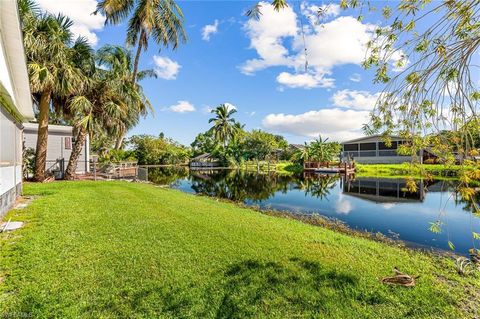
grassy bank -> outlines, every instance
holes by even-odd
[[[0,310],[4,317],[22,314],[37,318],[72,318],[83,317],[124,318],[181,317],[186,318],[211,317],[224,318],[265,317],[280,318],[303,317],[340,318],[470,318],[478,310],[479,278],[457,276],[452,260],[435,258],[368,240],[349,236],[289,219],[268,216],[213,199],[185,194],[174,190],[157,188],[151,185],[120,182],[60,182],[48,184],[30,184],[25,187],[27,194],[39,196],[28,208],[10,212],[7,218],[27,221],[26,227],[14,233],[0,234]],[[391,274],[394,266],[407,273],[420,276],[415,288],[382,285],[380,278]]]
[[[464,168],[468,169],[468,167],[463,167],[459,165],[455,165],[425,164],[417,166],[413,166],[407,162],[403,164],[357,164],[357,173],[359,176],[380,177],[405,177],[409,176],[419,178],[431,175],[437,178],[456,178],[459,172]]]

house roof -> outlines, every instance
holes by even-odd
[[[341,144],[346,144],[360,142],[366,140],[372,139],[376,139],[381,140],[384,136],[385,135],[377,134],[376,135],[372,135],[366,136],[359,138],[341,142]],[[390,136],[391,139],[396,140],[403,140],[405,139],[399,136]]]
[[[205,153],[200,155],[199,155],[191,159],[192,160],[197,160],[206,159],[211,157],[211,154],[209,153]]]
[[[19,120],[24,121],[33,119],[34,115],[24,49],[17,4],[17,0],[0,0],[0,97],[3,102],[4,106],[11,115]]]
[[[72,134],[73,132],[73,127],[71,126],[57,125],[49,125],[48,128],[49,133],[63,133]],[[38,123],[25,123],[23,124],[25,132],[26,131],[35,132],[35,134],[38,130]]]

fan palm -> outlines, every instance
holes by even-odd
[[[122,136],[130,126],[137,122],[140,115],[145,114],[152,109],[149,101],[143,93],[141,86],[131,82],[132,70],[131,55],[129,51],[121,47],[115,46],[104,46],[97,52],[97,64],[103,68],[97,68],[92,76],[93,81],[91,86],[87,87],[81,95],[72,96],[67,103],[69,107],[76,116],[76,125],[77,135],[76,142],[67,167],[65,177],[67,179],[73,179],[75,175],[75,170],[81,149],[85,142],[86,136],[94,132],[105,131],[108,135]],[[138,73],[139,77],[153,75],[153,71],[147,70]]]
[[[42,182],[45,178],[46,157],[48,138],[48,124],[50,109],[54,99],[61,99],[77,92],[81,92],[88,81],[82,71],[82,66],[75,65],[75,56],[79,54],[80,48],[73,45],[71,29],[72,21],[61,15],[55,16],[48,14],[41,14],[30,0],[20,0],[19,4],[26,57],[32,95],[38,106],[38,132],[36,152],[36,163],[34,179]]]
[[[128,23],[127,36],[126,42],[128,46],[137,46],[132,77],[132,82],[137,81],[138,66],[142,50],[147,51],[149,39],[152,38],[157,44],[161,44],[166,47],[172,46],[175,50],[181,42],[186,42],[186,37],[183,25],[184,18],[180,7],[172,0],[102,0],[97,4],[97,9],[94,13],[100,12],[106,16],[105,24],[117,24],[124,20],[134,11]]]
[[[210,130],[214,133],[215,138],[219,141],[223,143],[224,149],[226,146],[228,141],[234,138],[237,128],[236,122],[232,115],[237,112],[236,109],[229,107],[225,104],[218,105],[218,107],[211,111],[211,113],[215,114],[215,117],[209,119],[209,123],[213,122],[213,126]]]

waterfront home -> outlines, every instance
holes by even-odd
[[[0,5],[0,216],[4,214],[13,204],[22,191],[22,138],[23,123],[34,118],[31,96],[19,19],[17,1],[13,0],[1,0]]]
[[[63,178],[67,164],[75,142],[75,137],[72,126],[56,125],[49,125],[49,129],[46,160],[46,171],[49,173],[54,174],[56,178]],[[24,123],[24,147],[27,148],[36,149],[38,130],[38,124],[34,123]],[[90,158],[89,151],[89,138],[88,135],[83,146],[77,163],[76,172],[78,174],[84,174],[89,172],[89,162]]]
[[[383,135],[374,135],[351,140],[341,143],[342,147],[342,152],[341,156],[342,160],[347,160],[353,158],[357,163],[366,164],[395,164],[407,162],[411,162],[413,158],[412,156],[406,156],[398,154],[397,150],[399,145],[400,145],[406,141],[400,137],[396,136],[389,137],[391,138],[391,144],[389,147],[383,140]],[[423,154],[420,158],[422,161]]]
[[[213,167],[217,167],[220,164],[218,159],[213,157],[210,153],[205,153],[190,159],[189,166],[192,168]]]

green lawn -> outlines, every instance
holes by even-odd
[[[0,307],[3,317],[62,318],[90,317],[95,318],[178,318],[265,318],[473,318],[478,308],[479,278],[457,276],[453,262],[363,239],[349,236],[289,219],[268,216],[227,203],[144,184],[121,182],[59,182],[47,184],[26,184],[26,194],[39,196],[27,209],[10,212],[7,217],[28,222],[26,227],[14,233],[0,234]],[[384,286],[378,279],[390,274],[394,266],[407,273],[421,276],[415,288]]]
[[[380,177],[392,178],[409,177],[407,176],[418,178],[424,177],[425,174],[430,174],[439,179],[453,179],[457,178],[459,172],[463,169],[469,170],[472,168],[467,166],[453,165],[431,164],[423,164],[423,165],[414,167],[409,163],[402,164],[357,164],[357,176]]]

